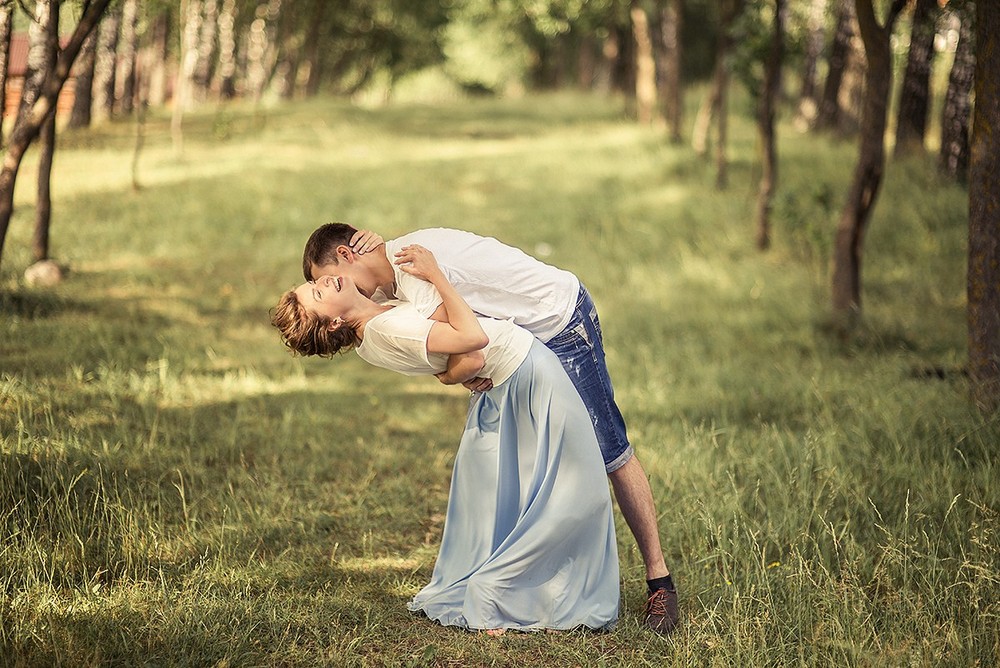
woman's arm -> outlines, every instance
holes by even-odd
[[[420,245],[409,245],[400,250],[396,255],[395,264],[399,265],[401,270],[409,274],[428,281],[438,290],[448,317],[448,322],[435,322],[430,331],[427,341],[427,352],[448,354],[472,352],[484,348],[490,340],[481,327],[475,314],[446,278],[430,251]]]
[[[440,382],[447,385],[463,384],[478,377],[485,364],[485,356],[480,349],[469,353],[453,354],[449,356],[446,371],[434,375]]]

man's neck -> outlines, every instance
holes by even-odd
[[[394,298],[395,294],[395,274],[390,259],[383,253],[376,253],[375,255],[377,262],[374,268],[374,275],[378,285],[378,289],[389,298]]]

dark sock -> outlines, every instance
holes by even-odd
[[[647,584],[650,594],[660,589],[665,589],[669,591],[675,591],[675,587],[670,574],[664,577],[647,580]]]

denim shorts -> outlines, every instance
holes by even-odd
[[[586,288],[581,284],[575,312],[566,327],[546,344],[558,357],[581,396],[593,422],[605,465],[606,472],[610,474],[625,464],[633,454],[633,449],[628,440],[624,419],[614,399],[614,392],[606,364],[601,329],[596,308]]]

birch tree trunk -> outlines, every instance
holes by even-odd
[[[192,79],[192,100],[201,103],[208,99],[213,73],[213,56],[216,52],[217,35],[220,29],[219,16],[219,0],[203,0],[203,14],[197,39],[197,56]]]
[[[219,27],[218,37],[219,39],[218,58],[212,90],[221,99],[230,99],[236,96],[236,39],[235,34],[236,0],[223,0],[220,8],[218,21]],[[325,2],[320,4],[325,6]]]
[[[995,2],[976,1],[976,44],[975,105],[970,172],[970,216],[967,289],[968,309],[969,373],[973,401],[988,415],[1000,411],[1000,82],[997,77],[1000,66],[1000,6]]]
[[[148,103],[154,106],[162,106],[167,100],[167,58],[169,49],[170,29],[170,10],[161,10],[151,21],[151,38],[143,59],[147,72],[145,76],[148,88],[147,99]]]
[[[197,47],[201,27],[202,7],[200,0],[183,0],[181,6],[181,17],[183,22],[180,31],[180,63],[174,89],[171,122],[171,131],[174,154],[178,156],[183,155],[183,114],[191,105],[193,78],[198,56]]]

